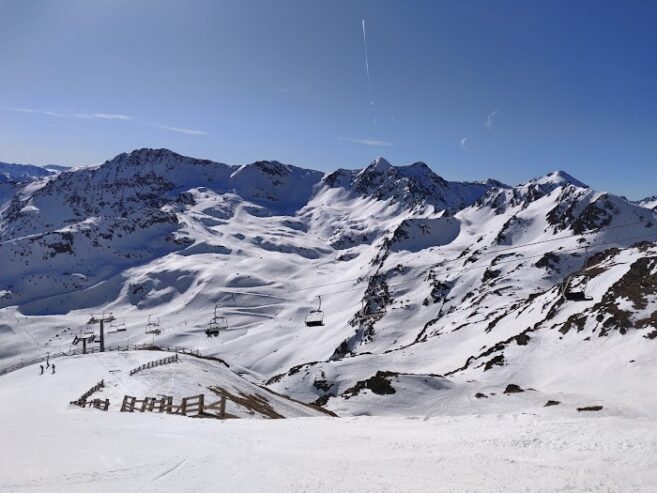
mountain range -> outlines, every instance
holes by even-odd
[[[654,347],[657,337],[657,215],[653,199],[634,203],[610,193],[597,191],[561,170],[512,187],[490,178],[480,182],[454,182],[438,176],[425,162],[395,167],[381,157],[362,169],[323,173],[270,160],[237,166],[182,156],[166,149],[140,149],[114,158],[98,166],[63,170],[0,164],[0,366],[46,352],[66,350],[92,314],[111,313],[129,329],[109,340],[184,345],[237,365],[248,379],[299,401],[317,404],[339,415],[427,413],[492,413],[507,409],[541,412],[548,401],[570,406],[602,405],[612,413],[657,414],[657,398],[650,391],[657,366]],[[214,339],[204,333],[216,311],[229,326]],[[162,333],[156,336],[145,331],[148,315],[160,321]],[[321,311],[323,325],[306,327],[305,318],[313,310]]]

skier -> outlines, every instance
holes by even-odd
[[[55,374],[55,366],[53,363],[52,368],[52,374]]]
[[[42,364],[40,366],[40,375],[43,375],[44,371],[44,368]]]

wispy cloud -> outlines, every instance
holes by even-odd
[[[0,110],[4,110],[52,117],[66,119],[99,120],[124,121],[125,122],[130,121],[155,128],[186,135],[201,136],[209,135],[207,131],[160,124],[136,119],[131,116],[119,113],[107,113],[103,112],[85,113],[62,113],[46,110],[25,107],[3,108],[0,107]]]
[[[9,108],[9,109],[17,112],[35,114],[43,115],[58,118],[67,118],[90,119],[117,120],[132,120],[132,117],[123,114],[109,113],[64,113],[45,110],[22,107],[18,108]]]
[[[134,119],[130,116],[121,114],[105,113],[90,113],[92,114],[84,113],[77,113],[74,117],[85,119],[92,119],[115,120],[131,120]]]
[[[494,124],[494,119],[498,112],[497,110],[493,110],[490,114],[488,114],[485,124],[486,128],[492,128]]]
[[[348,138],[340,137],[335,140],[346,142],[349,142],[363,145],[379,147],[387,147],[395,145],[391,142],[381,140],[373,139],[368,139]]]
[[[15,108],[4,108],[11,111],[23,113],[35,114],[39,114],[54,117],[63,118],[67,116],[61,113],[51,111],[41,110],[31,108],[23,107],[19,107]]]
[[[469,139],[465,137],[463,137],[462,139],[461,137],[459,144],[461,149],[465,151],[467,151],[469,148]]]
[[[157,124],[152,124],[153,127],[173,132],[189,135],[203,136],[208,135],[208,132],[201,130],[184,128],[172,126]]]
[[[71,116],[69,115],[63,114],[61,113],[49,111],[43,111],[39,112],[41,113],[48,116],[59,118],[67,118]]]

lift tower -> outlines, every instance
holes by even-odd
[[[96,318],[93,314],[88,323],[90,325],[96,324],[96,323],[100,324],[100,341],[99,339],[100,347],[100,352],[105,352],[104,329],[104,322],[111,322],[115,320],[111,312],[108,316],[104,314],[99,318]]]

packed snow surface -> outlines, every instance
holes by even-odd
[[[572,412],[566,417],[555,405],[542,413],[451,416],[364,417],[350,418],[314,417],[271,420],[247,419],[212,420],[151,413],[120,413],[116,401],[108,412],[70,407],[66,402],[103,376],[110,378],[110,398],[132,380],[131,392],[153,385],[186,392],[193,390],[175,382],[188,362],[145,370],[141,377],[116,372],[153,356],[152,351],[58,359],[56,373],[40,375],[37,366],[30,366],[0,378],[0,491],[70,492],[75,491],[180,491],[184,492],[213,491],[341,491],[458,492],[481,491],[653,491],[657,475],[657,424],[654,419]]]

